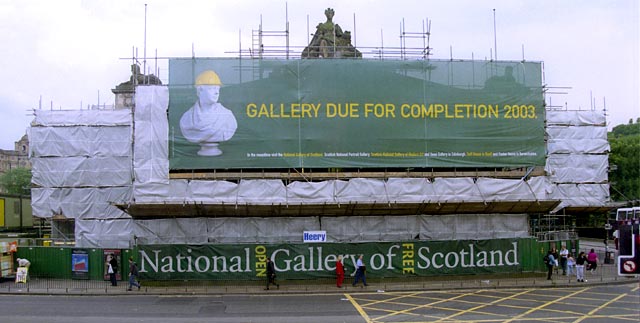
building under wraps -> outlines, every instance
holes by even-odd
[[[468,61],[267,60],[249,61],[234,59],[174,59],[169,61],[169,85],[139,85],[135,87],[134,108],[107,110],[37,110],[29,132],[32,169],[32,207],[34,216],[51,220],[55,227],[58,222],[73,227],[66,231],[77,247],[125,248],[161,245],[246,246],[290,244],[303,246],[303,232],[326,232],[325,242],[337,247],[349,245],[355,254],[357,244],[381,244],[406,241],[476,241],[463,246],[473,249],[477,241],[511,241],[515,239],[568,240],[576,237],[551,223],[566,216],[606,210],[609,202],[607,129],[604,113],[545,109],[540,63]],[[161,267],[148,253],[143,253],[143,270]],[[208,104],[220,111],[209,115],[203,108]],[[276,260],[279,272],[284,270],[286,261]],[[216,95],[202,99],[211,87]],[[249,247],[237,251],[249,258]]]

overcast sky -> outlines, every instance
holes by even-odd
[[[72,1],[28,0],[0,0],[0,107],[5,114],[0,120],[0,149],[13,149],[14,143],[24,134],[31,120],[33,109],[86,109],[89,104],[114,104],[111,88],[129,78],[131,59],[135,52],[142,62],[145,45],[145,4],[147,4],[146,43],[147,66],[152,70],[157,66],[161,79],[167,81],[166,59],[153,60],[157,57],[190,57],[193,51],[197,57],[237,56],[240,46],[244,50],[251,48],[252,30],[258,29],[261,18],[263,30],[285,30],[288,13],[291,46],[304,46],[318,23],[325,21],[324,9],[331,6],[335,11],[334,21],[345,30],[351,30],[354,42],[366,55],[369,47],[396,47],[400,45],[400,27],[403,20],[406,32],[421,32],[427,18],[431,23],[430,45],[433,59],[491,59],[497,42],[497,59],[544,61],[544,82],[555,91],[569,93],[546,96],[547,103],[575,110],[603,109],[606,103],[609,127],[640,117],[640,18],[640,0],[567,1],[549,0],[460,0],[438,1],[414,0],[354,0],[344,1],[273,0],[193,1],[161,0],[76,0]],[[267,38],[264,45],[282,45],[284,38]],[[422,41],[414,40],[407,43],[407,47],[422,47]]]

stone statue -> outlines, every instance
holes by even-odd
[[[332,21],[335,13],[332,8],[326,8],[325,13],[327,21],[323,23],[319,23],[316,28],[316,31],[310,43],[303,51],[301,57],[304,58],[359,58],[363,56],[351,43],[351,35],[349,31],[342,31],[341,27]]]
[[[220,88],[222,84],[217,74],[213,71],[208,70],[202,73],[198,76],[195,83],[198,99],[191,108],[184,113],[180,120],[180,128],[183,135],[187,140],[194,143],[198,143],[202,148],[196,153],[201,156],[218,156],[223,153],[218,147],[219,143],[230,139],[234,135],[237,128],[237,122],[231,110],[225,108],[222,104],[218,102]]]
[[[161,81],[158,77],[153,74],[142,74],[140,70],[140,66],[137,64],[131,64],[131,75],[128,81],[123,82],[116,86],[116,90],[123,91],[134,91],[137,85],[162,85]]]

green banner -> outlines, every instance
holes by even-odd
[[[155,280],[259,280],[265,278],[267,256],[273,261],[278,275],[282,279],[305,279],[334,277],[337,257],[342,255],[346,274],[354,273],[356,260],[362,253],[364,262],[367,267],[367,275],[371,277],[388,277],[454,275],[490,273],[512,273],[535,269],[526,257],[530,257],[530,239],[498,239],[494,240],[380,242],[372,243],[264,244],[230,245],[159,245],[138,246],[138,260],[141,278]]]
[[[287,60],[194,59],[171,59],[169,63],[170,102],[169,113],[170,135],[170,169],[298,168],[453,167],[508,167],[543,166],[545,161],[544,112],[540,62],[446,61],[388,61],[343,59]],[[219,92],[199,95],[196,89],[219,86]]]

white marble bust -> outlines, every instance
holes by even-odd
[[[183,135],[188,141],[200,144],[201,148],[197,154],[201,156],[217,156],[223,153],[218,147],[219,142],[227,141],[234,135],[237,128],[237,122],[232,112],[228,109],[218,102],[220,88],[222,84],[217,74],[212,71],[205,71],[196,78],[196,88],[198,99],[192,107],[184,113],[180,120],[180,128]]]

